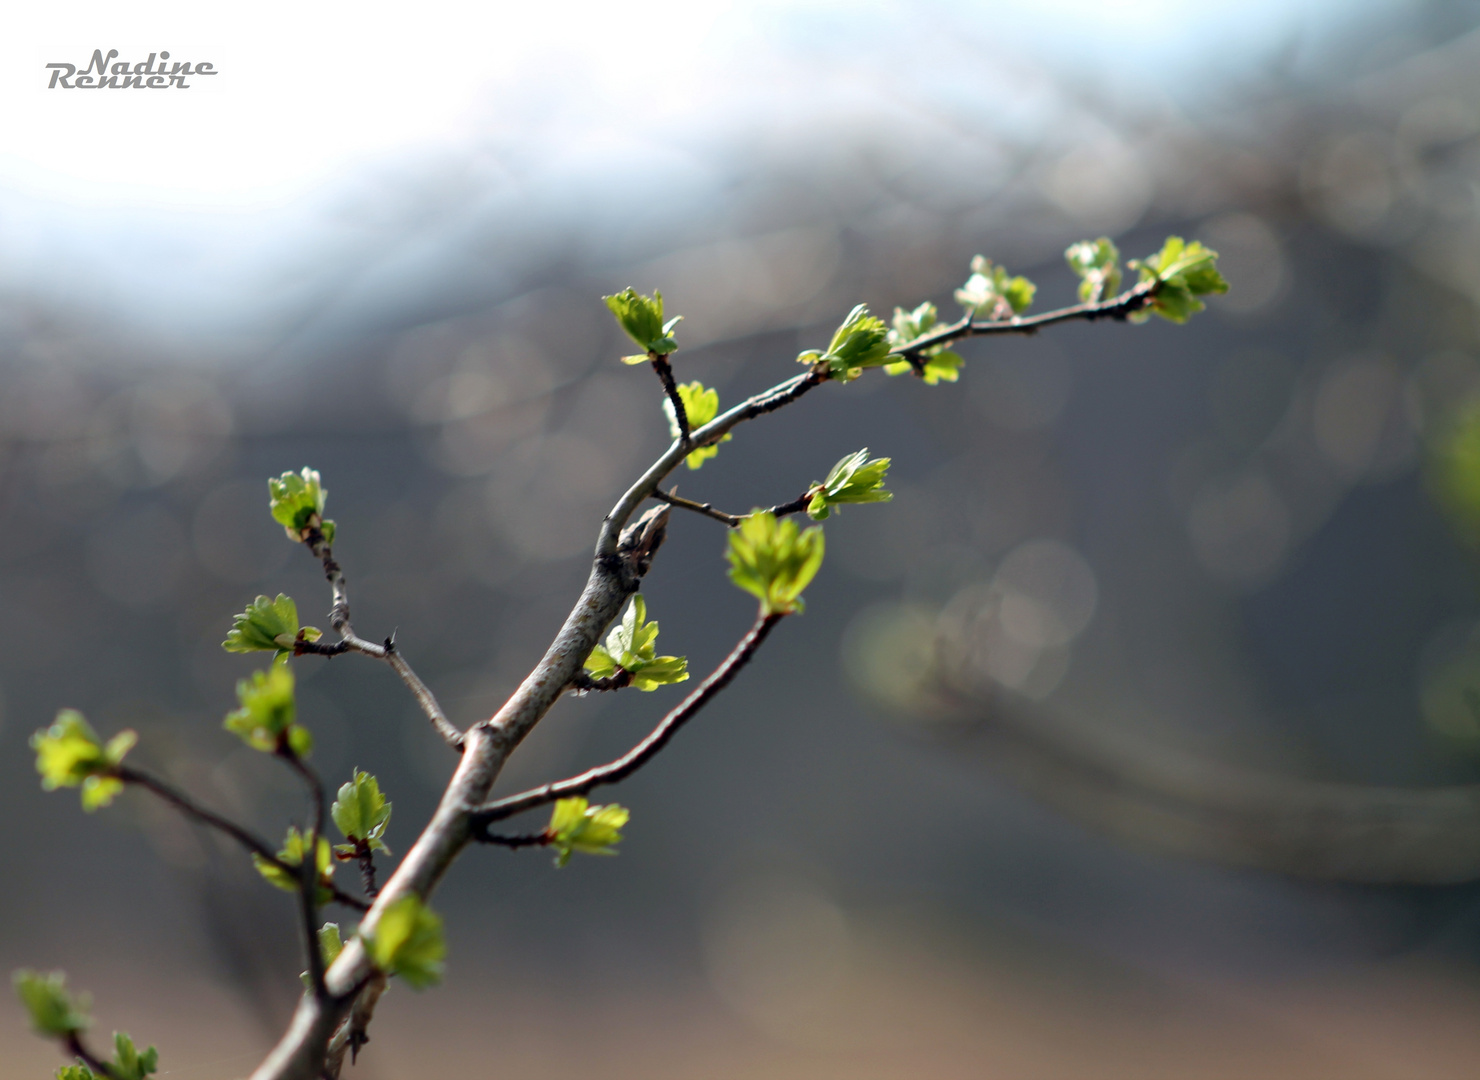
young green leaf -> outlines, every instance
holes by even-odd
[[[268,480],[271,514],[274,520],[283,525],[290,540],[300,542],[306,540],[314,528],[318,528],[328,543],[333,544],[335,532],[334,522],[323,518],[327,492],[322,486],[320,473],[305,466],[300,473],[285,472],[278,478]]]
[[[321,904],[332,899],[333,862],[331,849],[327,838],[317,837],[315,863],[319,884],[317,899]],[[254,865],[263,878],[275,887],[290,892],[299,892],[300,880],[298,873],[288,871],[254,853],[252,857]],[[307,839],[295,826],[289,826],[282,849],[277,852],[277,858],[290,867],[301,867],[305,856]]]
[[[824,481],[813,486],[807,509],[808,516],[814,520],[824,520],[829,516],[833,507],[846,503],[862,503],[885,502],[892,500],[894,494],[883,487],[891,458],[868,459],[868,449],[864,449],[846,456],[835,465]]]
[[[573,852],[600,855],[616,855],[612,847],[623,839],[620,830],[629,821],[630,815],[627,809],[618,805],[590,806],[586,798],[578,796],[556,801],[547,831],[549,843],[557,852],[555,864],[559,868],[567,865]]]
[[[375,776],[356,769],[351,780],[340,787],[331,809],[331,815],[336,825],[351,843],[350,848],[352,854],[354,842],[365,841],[372,850],[392,854],[382,839],[392,813],[392,804],[385,800]]]
[[[255,671],[250,678],[239,680],[236,689],[241,707],[226,715],[223,726],[241,737],[250,747],[266,752],[290,751],[302,758],[311,751],[312,739],[307,730],[295,723],[296,710],[293,674],[285,659],[274,662],[267,671]]]
[[[339,924],[327,921],[319,930],[316,936],[325,969],[333,964],[343,949],[343,941],[341,937]],[[311,979],[308,972],[301,972],[300,979],[304,985],[311,988]]]
[[[910,312],[896,307],[888,339],[892,349],[909,344],[935,327],[939,316],[935,305],[926,301]],[[936,385],[942,381],[957,382],[963,359],[943,344],[925,348],[922,353],[922,376],[927,385]],[[892,377],[911,371],[909,360],[900,360],[885,364],[884,371]]]
[[[414,894],[409,894],[387,906],[372,935],[367,936],[367,945],[371,960],[381,971],[399,976],[412,986],[419,989],[438,983],[443,973],[446,948],[441,919]]]
[[[1205,304],[1197,297],[1228,292],[1228,284],[1215,268],[1218,254],[1196,241],[1187,244],[1181,237],[1169,236],[1160,252],[1143,260],[1132,260],[1128,265],[1138,271],[1142,282],[1156,280],[1158,284],[1149,306],[1131,315],[1132,322],[1144,322],[1153,313],[1176,323],[1185,323],[1190,316],[1204,309]]]
[[[700,382],[695,381],[687,384],[678,384],[676,388],[683,403],[691,432],[710,422],[719,414],[719,398],[716,390],[704,388]],[[698,448],[686,456],[685,462],[692,471],[700,468],[705,461],[717,455],[718,443]],[[663,402],[663,408],[668,420],[672,437],[676,439],[682,435],[672,401],[665,396]],[[732,436],[727,432],[718,442],[730,441]]]
[[[631,685],[640,690],[653,691],[659,686],[686,681],[688,677],[686,657],[655,656],[655,644],[659,629],[657,621],[648,622],[645,601],[641,594],[635,594],[620,623],[614,627],[603,645],[596,646],[585,662],[585,670],[594,678],[610,677],[620,669],[632,675]]]
[[[229,652],[273,651],[279,655],[291,655],[300,633],[295,601],[283,594],[279,594],[274,601],[260,595],[240,614],[235,617],[233,627],[221,647]],[[317,628],[305,627],[302,632],[304,641],[317,641],[323,635]]]
[[[28,970],[17,970],[12,977],[17,994],[29,1013],[33,1029],[42,1036],[65,1038],[85,1030],[92,1023],[87,1014],[88,1002],[86,996],[74,1000],[65,987],[65,975],[61,972],[40,973]]]
[[[731,564],[729,576],[736,585],[759,598],[764,615],[799,613],[805,608],[800,595],[815,575],[823,560],[824,544],[822,529],[814,526],[800,532],[791,519],[778,520],[768,510],[750,514],[737,528],[730,530],[727,556]]]
[[[682,316],[677,316],[665,322],[662,293],[656,290],[652,297],[644,296],[630,287],[619,293],[602,298],[623,329],[645,352],[623,357],[623,363],[634,364],[645,362],[651,354],[666,355],[678,349],[672,333]]]
[[[158,1053],[155,1047],[151,1046],[141,1053],[137,1049],[130,1036],[122,1032],[114,1032],[115,1054],[112,1064],[112,1070],[120,1080],[146,1080],[149,1075],[158,1071]]]
[[[826,351],[808,350],[798,355],[798,362],[810,364],[825,363],[831,378],[844,383],[857,378],[865,368],[879,366],[887,362],[890,350],[888,330],[883,321],[871,315],[866,305],[858,304],[849,314],[835,332]]]
[[[137,736],[131,729],[120,732],[104,745],[80,712],[63,708],[49,728],[36,731],[29,742],[37,754],[36,765],[44,790],[54,790],[59,787],[80,787],[82,807],[89,812],[107,804],[123,789],[123,783],[114,774],[124,757],[137,741]]]
[[[85,1063],[80,1062],[59,1067],[55,1075],[55,1080],[101,1080]]]
[[[1078,289],[1079,300],[1086,303],[1096,303],[1113,295],[1119,290],[1122,277],[1119,261],[1119,251],[1109,237],[1101,237],[1093,241],[1086,240],[1075,243],[1066,250],[1065,257],[1070,269],[1082,279]]]
[[[1004,267],[995,264],[979,254],[971,261],[972,273],[963,287],[955,291],[955,299],[975,316],[996,320],[1023,313],[1030,307],[1037,287],[1027,278],[1020,276],[1010,276]]]

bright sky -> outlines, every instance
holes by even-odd
[[[91,260],[83,288],[126,289],[128,274],[189,252],[194,274],[227,273],[279,244],[307,241],[320,203],[372,166],[459,152],[479,142],[585,162],[612,150],[614,165],[640,158],[633,148],[723,133],[726,123],[814,107],[816,101],[905,86],[924,94],[949,94],[955,70],[917,61],[977,40],[1000,56],[1024,55],[1031,65],[1080,71],[1092,85],[1142,83],[1178,95],[1247,60],[1371,10],[1401,8],[1398,0],[1243,0],[1170,6],[1163,0],[1065,0],[866,3],[852,0],[740,3],[477,3],[424,0],[416,5],[336,0],[262,0],[248,7],[167,0],[84,2],[11,5],[0,41],[0,287],[47,290],[57,287],[57,255]],[[85,65],[99,47],[133,63],[167,50],[174,60],[210,61],[220,74],[194,80],[190,90],[48,90],[48,61]]]

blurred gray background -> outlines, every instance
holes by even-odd
[[[1321,864],[1261,868],[1259,835],[1232,852],[1183,822],[1057,791],[1052,754],[1161,763],[1196,795],[1206,776],[1295,789],[1310,782],[1414,788],[1480,782],[1480,728],[1463,695],[1480,681],[1476,555],[1457,539],[1427,481],[1434,440],[1480,385],[1480,13],[1475,3],[1091,5],[1062,0],[1023,11],[996,4],[576,9],[323,9],[282,35],[287,7],[235,28],[182,8],[27,17],[3,48],[6,152],[0,154],[0,584],[0,794],[12,868],[0,897],[0,962],[65,970],[95,997],[99,1026],[159,1043],[168,1077],[244,1076],[282,1027],[298,991],[293,909],[239,855],[132,792],[89,818],[71,792],[42,794],[25,741],[62,706],[80,707],[103,733],[136,728],[138,760],[275,837],[298,808],[292,780],[219,729],[236,681],[260,662],[218,648],[233,614],[260,592],[295,596],[305,622],[325,623],[327,587],[266,514],[265,477],[310,464],[324,474],[359,632],[396,640],[459,725],[490,715],[538,657],[580,590],[600,516],[667,441],[655,379],[616,362],[625,345],[599,298],[626,285],[660,290],[682,322],[677,368],[734,402],[788,376],[851,307],[949,303],[978,251],[1039,282],[1039,311],[1073,301],[1063,248],[1101,233],[1142,257],[1174,231],[1217,248],[1233,290],[1188,326],[1067,325],[1030,339],[971,342],[958,385],[869,377],[747,426],[679,490],[736,512],[790,498],[860,445],[894,458],[892,506],[850,508],[827,523],[828,559],[801,618],[785,622],[752,667],[649,768],[611,795],[634,813],[620,857],[552,869],[546,852],[469,851],[436,897],[453,951],[443,989],[387,996],[355,1075],[738,1077],[1461,1077],[1480,1056],[1480,892],[1475,885],[1357,883]],[[357,765],[377,773],[396,806],[387,842],[406,849],[455,764],[387,669],[351,656],[294,662],[319,768],[336,785]],[[753,603],[725,580],[720,526],[679,514],[644,590],[668,651],[706,672],[748,627]],[[500,789],[552,779],[621,753],[680,697],[674,690],[564,700],[513,760]],[[222,75],[177,101],[46,96],[43,65],[100,47],[217,60]],[[980,693],[978,714],[949,716],[911,680],[916,645],[944,627]],[[0,1073],[47,1076],[58,1056],[0,1004]],[[1000,766],[993,716],[1054,736]]]

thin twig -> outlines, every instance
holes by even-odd
[[[437,732],[450,747],[461,752],[464,744],[464,734],[448,720],[432,692],[415,673],[396,648],[393,638],[387,638],[383,646],[357,636],[351,625],[347,586],[341,567],[333,557],[332,548],[320,529],[310,529],[304,543],[321,563],[334,596],[329,623],[342,639],[336,643],[309,642],[300,639],[295,643],[294,654],[332,656],[353,651],[385,661],[405,684]]]
[[[1161,285],[1160,280],[1152,279],[1141,283],[1115,297],[1098,302],[1078,304],[1028,317],[1013,316],[1008,318],[988,320],[975,320],[970,310],[958,321],[936,329],[892,350],[890,354],[907,359],[919,356],[923,350],[964,338],[1001,334],[1033,334],[1043,327],[1073,320],[1093,321],[1105,318],[1124,320],[1131,314],[1147,306]]]
[[[547,830],[537,833],[510,835],[503,835],[484,832],[478,834],[476,838],[481,842],[515,849],[527,847],[547,845],[551,839],[551,834]]]
[[[94,1073],[109,1080],[122,1080],[119,1074],[113,1069],[111,1065],[99,1058],[87,1048],[82,1041],[79,1032],[69,1032],[66,1036],[64,1041],[69,1053],[81,1061]]]
[[[326,795],[322,781],[315,770],[288,746],[282,745],[277,753],[303,780],[309,791],[313,821],[311,828],[305,830],[302,859],[298,868],[300,921],[304,936],[304,947],[312,991],[319,1000],[328,1001],[329,995],[324,979],[325,966],[318,938],[318,916],[317,893],[321,883],[317,859],[318,846],[324,836],[326,821]]]
[[[649,358],[654,372],[658,375],[673,411],[675,422],[679,431],[678,437],[683,446],[688,446],[691,438],[690,424],[685,405],[676,385],[671,365],[665,355],[650,351]]]
[[[373,900],[378,894],[378,887],[376,881],[376,871],[373,854],[368,841],[355,839],[356,858],[361,874],[362,888],[366,895]]]
[[[749,515],[734,515],[719,510],[708,503],[700,503],[677,496],[674,491],[664,492],[660,489],[655,489],[651,496],[655,500],[709,517],[734,529],[744,522]],[[809,490],[790,502],[771,507],[767,512],[778,518],[805,510],[810,502],[813,489]]]
[[[574,777],[496,801],[474,812],[471,822],[474,836],[481,841],[496,843],[487,830],[492,823],[566,797],[585,794],[599,786],[618,782],[630,775],[661,751],[676,732],[722,690],[754,654],[784,614],[759,614],[756,622],[736,647],[699,687],[661,721],[649,735],[623,757]]]
[[[175,807],[187,816],[228,836],[252,853],[290,875],[296,875],[298,868],[283,861],[267,843],[243,827],[218,814],[205,808],[178,789],[160,779],[131,766],[119,765],[112,775],[125,783],[144,788]],[[364,912],[369,909],[369,904],[340,890],[337,886],[329,885],[336,903]]]

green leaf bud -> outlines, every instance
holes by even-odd
[[[686,657],[655,656],[655,644],[659,629],[657,621],[647,621],[645,600],[641,594],[635,594],[620,623],[614,627],[603,645],[596,646],[585,662],[584,668],[592,678],[608,678],[622,669],[631,675],[631,685],[642,691],[653,691],[659,686],[687,681],[688,675]]]
[[[621,828],[629,822],[630,812],[620,805],[590,806],[586,798],[578,796],[556,801],[547,831],[549,843],[557,852],[555,864],[559,868],[567,865],[573,852],[598,855],[616,855],[613,846],[622,840]]]
[[[832,507],[845,503],[862,503],[885,502],[892,500],[893,493],[882,487],[892,459],[884,458],[869,460],[867,447],[842,459],[830,471],[826,480],[813,486],[807,512],[813,520],[824,520],[830,515]]]
[[[636,364],[645,362],[650,354],[666,355],[676,350],[677,344],[671,333],[682,317],[678,315],[664,323],[663,297],[657,289],[652,297],[644,296],[629,287],[619,293],[602,298],[625,332],[645,351],[641,354],[622,357],[624,363]]]
[[[299,631],[298,617],[295,602],[284,594],[279,594],[274,601],[260,595],[240,614],[235,617],[233,625],[221,647],[229,652],[273,651],[280,655],[292,654]],[[316,640],[319,632],[315,630],[312,640]]]
[[[1031,306],[1037,287],[1025,277],[1009,275],[1005,268],[978,254],[971,260],[972,273],[963,287],[955,291],[955,300],[977,317],[998,320],[1023,313]]]
[[[223,726],[239,736],[251,747],[266,752],[289,751],[303,758],[311,751],[312,739],[308,731],[295,723],[296,709],[293,674],[284,658],[273,663],[267,671],[255,671],[250,678],[239,680],[236,687],[240,707],[226,715]]]
[[[854,307],[834,334],[826,351],[810,350],[798,355],[798,362],[812,364],[822,362],[826,364],[830,378],[844,382],[857,378],[865,368],[879,366],[887,362],[890,350],[888,329],[882,320],[870,314],[866,305],[860,304]]]
[[[329,841],[320,835],[315,842],[315,865],[319,886],[316,898],[320,904],[332,899],[333,858]],[[300,887],[300,876],[254,853],[252,857],[254,865],[263,878],[275,887],[288,892],[298,892]],[[278,859],[292,868],[302,867],[309,839],[294,826],[289,826],[282,849],[277,852]]]
[[[410,985],[419,989],[438,983],[443,973],[446,947],[441,918],[429,908],[413,893],[390,904],[383,912],[373,933],[366,937],[368,953],[375,966],[388,974],[398,975]]]
[[[1119,290],[1122,277],[1119,261],[1119,252],[1114,243],[1106,236],[1093,241],[1086,240],[1075,243],[1066,250],[1065,257],[1070,269],[1082,279],[1078,289],[1079,300],[1086,303],[1096,303],[1113,295]]]
[[[34,1031],[43,1036],[65,1038],[85,1030],[92,1023],[87,1014],[88,1001],[85,995],[75,1001],[65,988],[65,974],[61,972],[40,973],[28,970],[17,970],[13,976],[13,982],[18,996],[27,1009]]]
[[[114,774],[125,756],[137,741],[137,734],[131,730],[121,731],[104,745],[80,712],[63,708],[49,728],[36,731],[29,743],[37,753],[36,765],[44,790],[54,790],[59,787],[80,787],[82,807],[89,812],[108,804],[123,789],[123,783]]]
[[[391,854],[382,839],[391,816],[392,804],[385,799],[375,776],[356,769],[351,780],[340,787],[331,809],[331,816],[335,824],[351,843],[363,841],[373,850]]]
[[[727,557],[732,565],[728,575],[736,585],[759,599],[764,615],[799,613],[805,608],[800,595],[820,568],[824,552],[823,529],[813,526],[801,532],[790,518],[778,521],[768,510],[750,514],[737,528],[730,530]]]
[[[1196,241],[1187,243],[1181,237],[1169,236],[1158,253],[1143,260],[1132,260],[1128,265],[1139,272],[1141,282],[1154,281],[1158,283],[1149,306],[1131,315],[1132,321],[1143,322],[1154,313],[1175,323],[1184,323],[1194,314],[1204,309],[1206,305],[1197,297],[1228,292],[1228,284],[1215,268],[1218,254]]]
[[[305,466],[300,473],[285,472],[278,478],[268,480],[271,514],[274,520],[283,525],[290,540],[300,542],[309,539],[314,529],[318,529],[328,543],[332,545],[335,533],[334,523],[323,518],[327,492],[322,486],[320,473]]]

